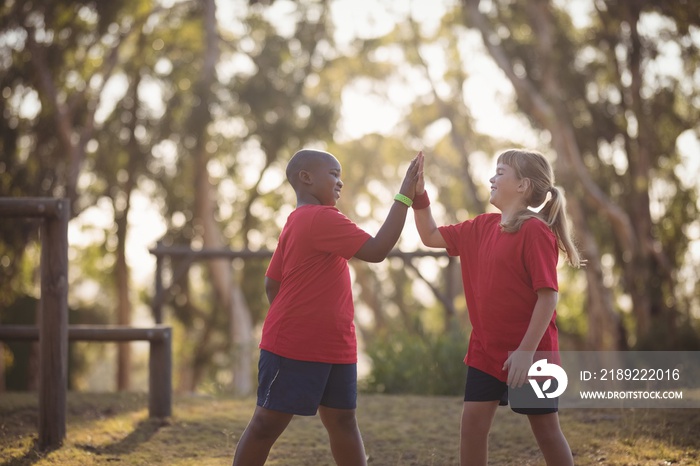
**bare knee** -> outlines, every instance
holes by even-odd
[[[353,430],[357,429],[357,423],[355,410],[347,409],[337,409],[320,406],[319,409],[319,413],[324,426],[329,430]]]
[[[461,429],[463,434],[476,435],[483,437],[488,436],[498,404],[498,401],[492,402],[465,402],[462,415]]]
[[[560,427],[557,413],[550,413],[552,414],[536,415],[528,415],[528,419],[530,423],[532,431],[537,438],[543,440],[543,441],[556,440],[560,439],[563,434]]]
[[[566,439],[560,428],[558,416],[556,413],[545,415],[535,415],[529,416],[530,423],[538,444],[545,458],[546,464],[551,465],[573,465],[573,457],[570,448]]]
[[[269,410],[265,410],[258,408],[254,414],[246,430],[248,431],[250,435],[258,439],[276,439],[282,433],[289,423],[293,415]]]

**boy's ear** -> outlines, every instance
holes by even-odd
[[[311,174],[306,170],[300,170],[298,174],[299,180],[304,184],[308,184],[306,185],[312,184]]]

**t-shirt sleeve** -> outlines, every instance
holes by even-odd
[[[327,208],[319,211],[314,219],[311,230],[315,248],[321,251],[336,254],[346,259],[352,258],[360,248],[371,236],[371,235],[360,228],[348,218],[335,208]]]
[[[457,224],[437,227],[447,245],[446,249],[449,256],[459,256],[461,252],[461,247],[464,243],[466,236],[470,233],[474,220],[470,220]]]
[[[265,276],[277,281],[281,282],[283,273],[282,272],[282,253],[278,245],[273,254],[272,258],[268,266]]]
[[[557,265],[559,252],[555,235],[551,232],[545,224],[538,220],[531,220],[522,225],[526,230],[526,242],[524,251],[525,257],[525,265],[531,278],[533,290],[536,291],[543,288],[550,288],[558,292]]]

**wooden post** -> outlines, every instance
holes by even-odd
[[[157,254],[156,258],[155,279],[155,293],[153,299],[152,309],[154,318],[156,324],[162,324],[163,320],[162,311],[163,304],[165,297],[165,292],[163,284],[163,256]],[[156,245],[159,249],[162,244],[159,240]]]
[[[163,339],[151,341],[149,353],[149,417],[170,417],[172,413],[172,333],[170,328],[167,328]]]
[[[67,295],[68,291],[68,250],[67,227],[70,214],[70,205],[67,199],[55,200],[55,210],[52,215],[47,215],[43,222],[41,232],[42,239],[41,258],[41,307],[39,327],[40,365],[39,394],[39,429],[38,447],[42,450],[58,448],[62,444],[66,431],[66,415],[68,323]]]

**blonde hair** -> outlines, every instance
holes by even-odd
[[[575,267],[581,267],[581,259],[580,254],[572,239],[569,229],[568,220],[565,209],[566,203],[564,196],[554,184],[554,177],[552,169],[549,163],[541,153],[533,151],[516,149],[511,149],[503,152],[499,155],[497,163],[507,165],[514,169],[518,179],[526,178],[531,182],[525,197],[528,209],[522,210],[506,223],[501,225],[503,231],[511,233],[519,231],[525,221],[531,218],[536,218],[544,222],[555,234],[559,249],[564,252],[569,263]],[[530,209],[541,206],[545,204],[538,212]]]

